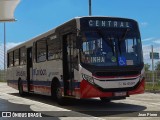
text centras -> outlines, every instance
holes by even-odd
[[[98,20],[89,20],[89,27],[104,27],[117,28],[130,28],[131,26],[129,22],[119,21],[112,21]]]

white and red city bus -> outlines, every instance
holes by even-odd
[[[24,95],[24,93],[34,93],[52,96],[61,104],[65,102],[65,98],[69,97],[78,98],[76,99],[99,97],[103,101],[108,101],[118,99],[123,99],[133,94],[139,94],[144,92],[144,86],[145,82],[144,73],[144,66],[140,33],[138,24],[135,20],[123,18],[109,17],[77,17],[49,31],[11,49],[7,53],[8,58],[7,79],[8,85],[19,90],[19,95]]]

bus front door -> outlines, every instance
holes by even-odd
[[[63,38],[63,75],[64,91],[64,95],[73,95],[74,85],[73,87],[74,81],[74,69],[73,60],[74,50],[73,46],[74,46],[73,42],[74,42],[72,35],[73,34],[66,34],[68,35],[64,35]]]
[[[30,81],[32,78],[32,65],[33,67],[32,58],[32,46],[31,48],[27,48],[27,80],[28,92],[30,92]]]

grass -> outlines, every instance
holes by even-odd
[[[152,83],[146,83],[145,86],[145,90],[160,90],[160,81],[159,83],[155,83],[154,88]]]
[[[7,82],[5,81],[0,79],[0,82]]]

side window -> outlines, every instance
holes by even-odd
[[[21,48],[20,49],[20,65],[25,65],[26,63],[26,49],[27,48],[23,47]]]
[[[48,60],[59,59],[61,58],[61,44],[60,40],[56,38],[54,39],[53,37],[49,37],[47,41],[48,51]]]
[[[13,65],[13,52],[10,52],[9,55],[9,67],[12,67]]]
[[[14,65],[17,66],[19,65],[19,49],[18,49],[14,51]]]
[[[41,62],[46,61],[46,40],[39,40],[41,41],[37,41],[37,62]]]

